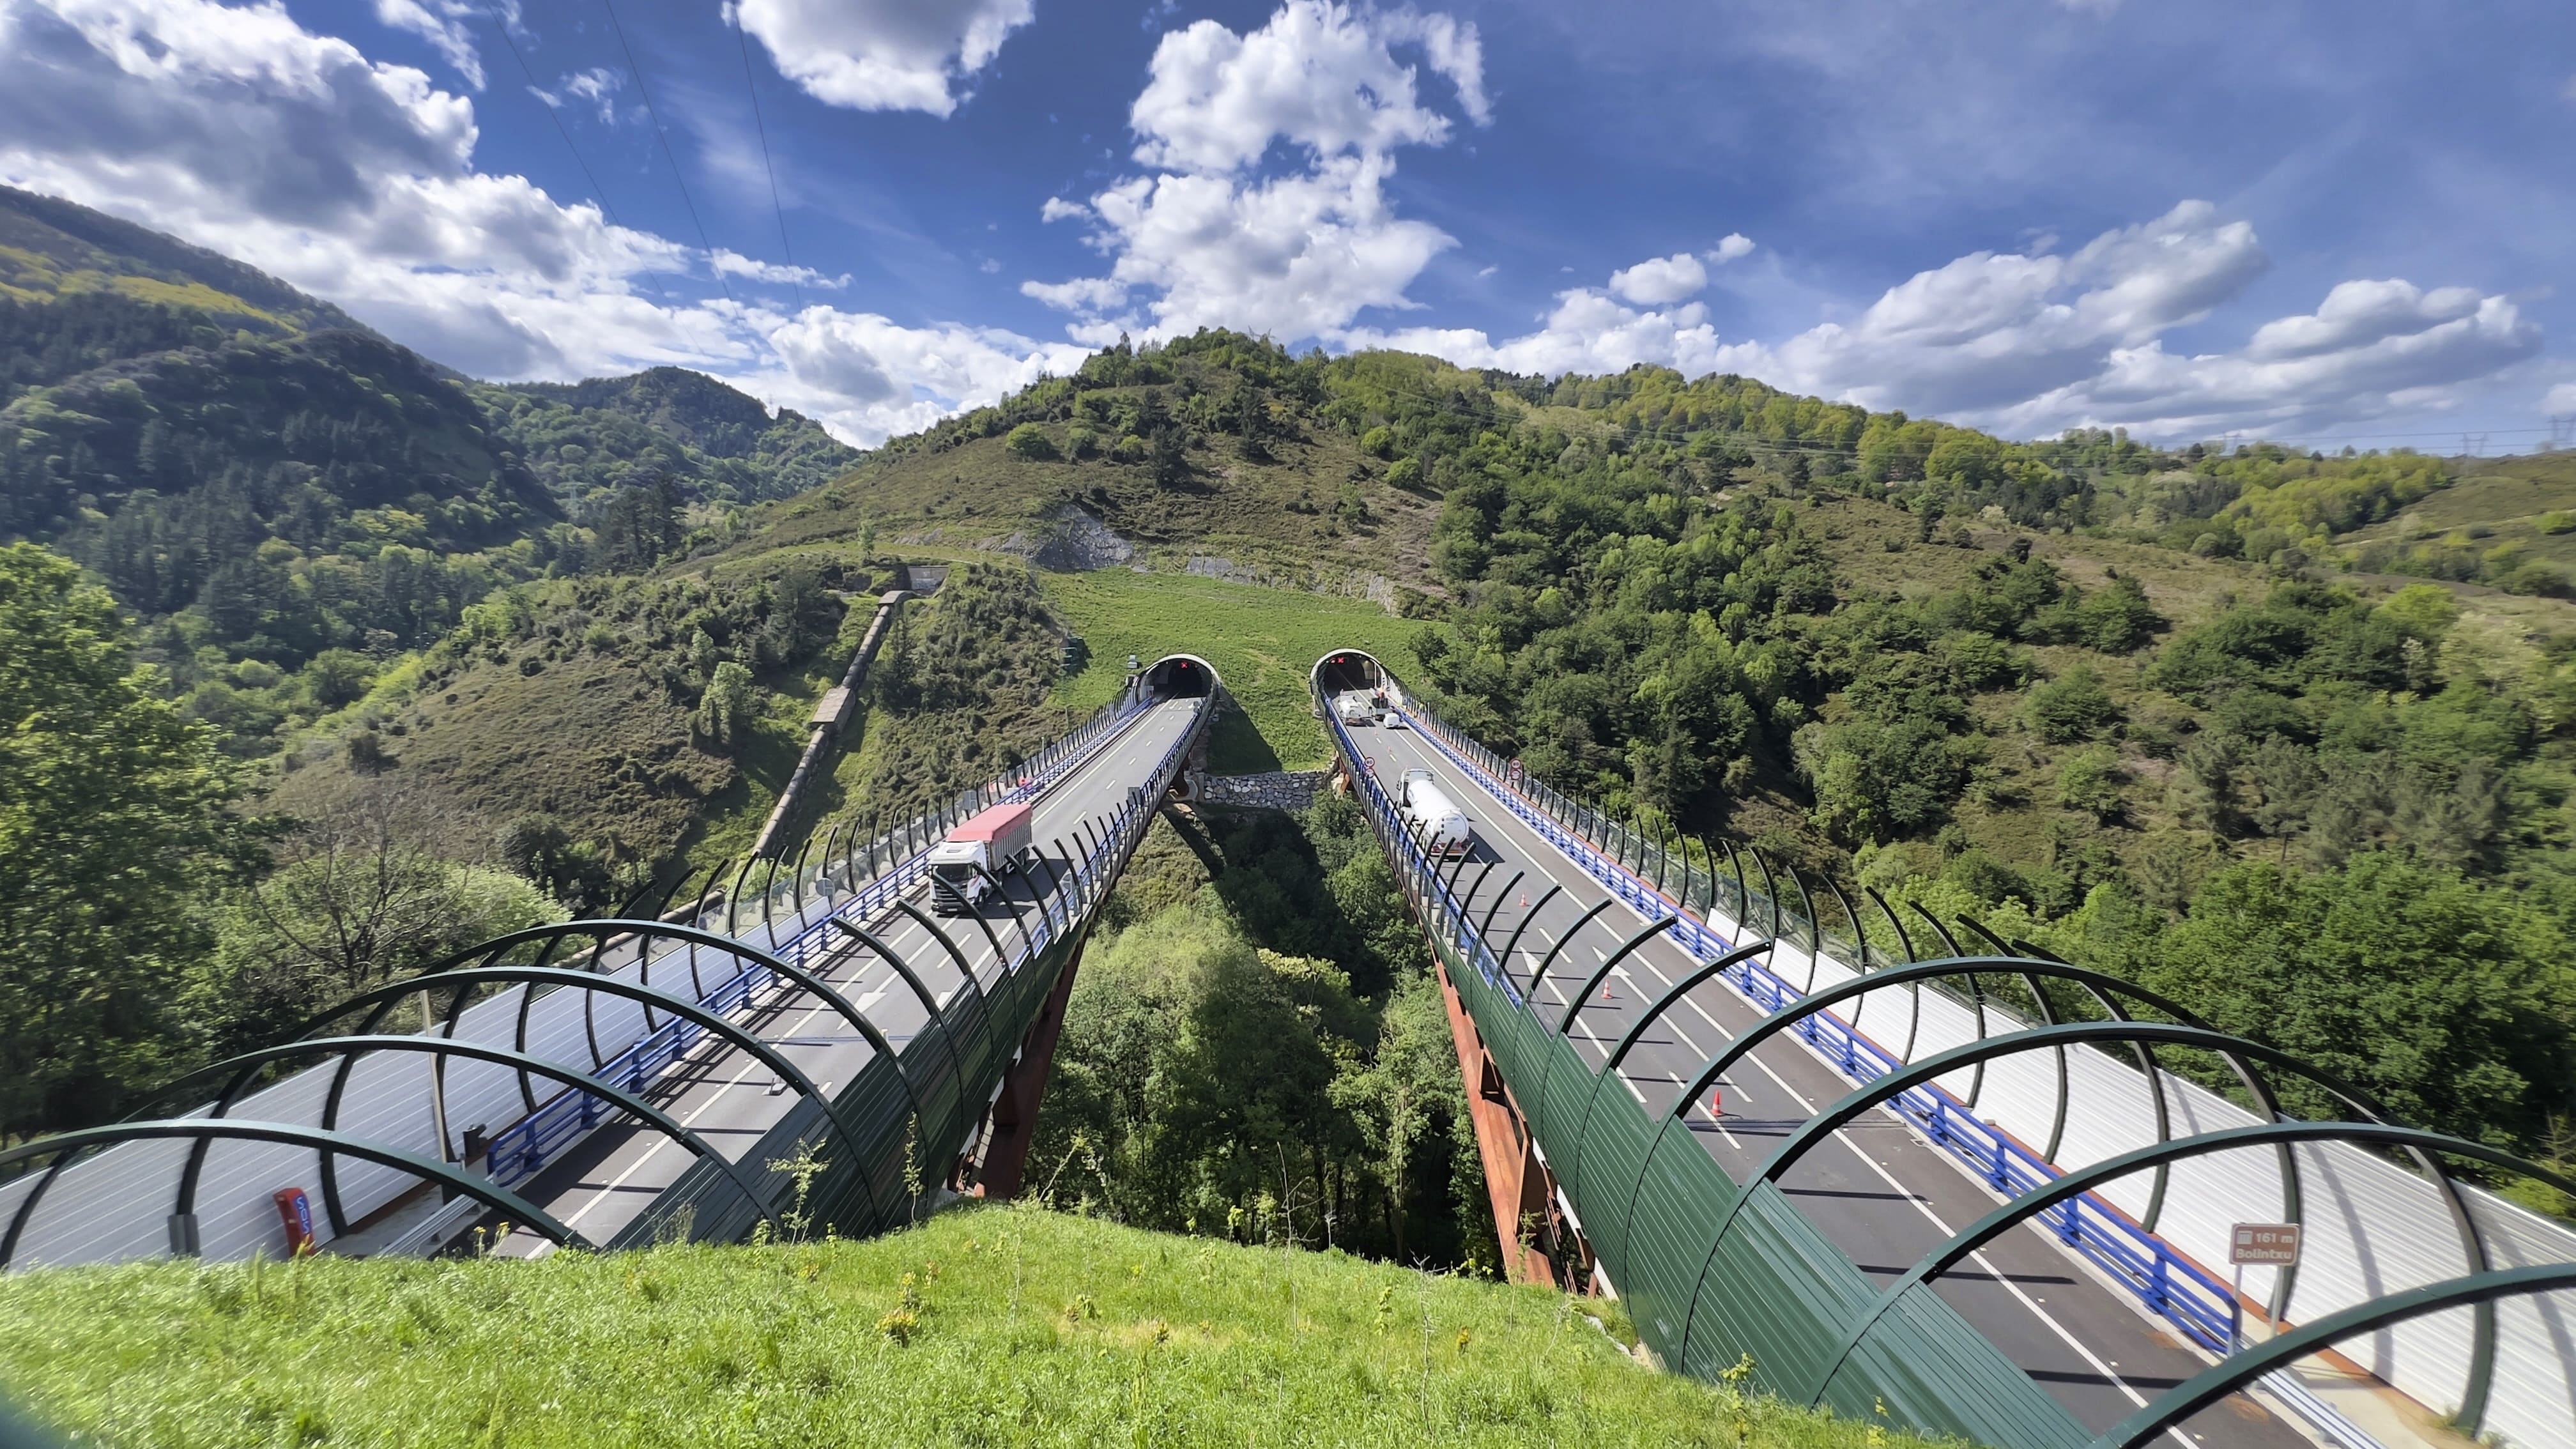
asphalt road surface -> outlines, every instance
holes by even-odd
[[[604,1124],[517,1189],[521,1194],[597,1244],[613,1238],[696,1160],[690,1150],[647,1125],[620,1119]],[[775,1090],[771,1070],[719,1036],[708,1034],[643,1095],[726,1157],[739,1162],[797,1101],[794,1087]],[[1033,803],[1033,840],[1058,872],[1081,854],[1075,832],[1087,820],[1096,834],[1208,702],[1182,698],[1154,705]],[[827,1095],[853,1080],[874,1050],[833,1007],[798,986],[784,984],[754,999],[730,1019],[799,1068]],[[921,999],[876,955],[855,944],[808,968],[834,987],[900,1051],[929,1021]],[[967,984],[954,959],[917,921],[889,909],[865,925],[903,957],[942,1006]],[[988,900],[983,918],[1009,960],[1025,953],[1021,922],[1034,929],[1036,890],[1049,876],[1041,863],[1016,879],[1005,877],[1013,898],[1007,908]],[[999,986],[993,940],[969,917],[941,921],[987,992]],[[538,1256],[552,1248],[531,1235],[515,1235],[503,1250]],[[912,903],[929,913],[926,883],[911,892]]]
[[[2091,1429],[2102,1430],[2212,1362],[2060,1248],[2045,1231],[2025,1224],[1935,1282],[1941,1296]],[[2002,1200],[1892,1112],[1880,1108],[1808,1152],[1778,1184],[1810,1221],[1882,1287]],[[1477,855],[1456,876],[1462,891],[1477,881],[1484,861],[1498,860],[1467,909],[1479,921],[1517,871],[1527,874],[1495,914],[1490,941],[1498,953],[1553,884],[1563,886],[1521,933],[1509,971],[1524,986],[1579,918],[1609,893],[1501,805],[1483,786],[1414,730],[1359,726],[1348,733],[1390,791],[1408,769],[1427,768],[1476,823]],[[1719,1083],[1724,1115],[1712,1117],[1703,1101],[1689,1115],[1691,1128],[1729,1176],[1745,1182],[1785,1136],[1854,1085],[1791,1037],[1768,1041]],[[1763,1020],[1763,1013],[1722,981],[1710,981],[1667,1010],[1622,1063],[1621,1073],[1636,1100],[1657,1111],[1727,1043]],[[1642,1010],[1699,963],[1664,933],[1614,968],[1607,1000],[1597,991],[1570,1033],[1596,1071]],[[1551,1030],[1582,983],[1648,920],[1623,902],[1597,916],[1558,954],[1539,990],[1537,1006]],[[2219,1449],[2310,1449],[2314,1441],[2241,1394],[2181,1425],[2166,1441]]]

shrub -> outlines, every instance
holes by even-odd
[[[1034,423],[1023,423],[1012,429],[1005,439],[1006,449],[1015,457],[1031,461],[1054,460],[1058,455],[1057,450],[1042,428]]]
[[[2073,751],[2061,762],[2057,780],[2057,796],[2059,805],[2091,815],[2097,822],[2108,823],[2121,817],[2126,806],[2121,789],[2126,777],[2112,748],[2098,744]]]
[[[2078,664],[2056,679],[2033,690],[2027,710],[2033,727],[2050,743],[2072,743],[2089,738],[2118,718],[2119,710],[2091,666]]]

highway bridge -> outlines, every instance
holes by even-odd
[[[2409,1128],[2357,1091],[2126,983],[1804,873],[1749,846],[1683,839],[1564,796],[1449,725],[1366,653],[1335,651],[1310,676],[1317,712],[1437,955],[1499,1231],[1516,1277],[1620,1296],[1663,1364],[1859,1416],[2013,1449],[2169,1443],[2190,1446],[2576,1445],[2576,1236],[2459,1178],[2463,1165],[2572,1184],[2495,1149]],[[898,1227],[957,1195],[1015,1191],[1084,936],[1159,806],[1188,788],[1224,686],[1203,659],[1160,659],[1082,728],[943,808],[903,822],[858,821],[595,920],[523,931],[335,1007],[289,1039],[174,1083],[137,1118],[0,1151],[0,1267],[277,1251],[280,1187],[309,1191],[316,1247],[352,1255],[546,1251]],[[978,916],[933,915],[925,883],[927,849],[970,812],[1007,799],[1031,804],[1039,856]],[[1426,770],[1475,818],[1476,849],[1457,859],[1427,854],[1389,792],[1407,771]],[[2226,1266],[2237,1222],[2299,1224],[2305,1239],[2296,1268]],[[2297,1121],[2279,1107],[2290,1080],[2342,1104],[2338,1120]],[[1383,722],[1351,725],[1334,703],[1352,692],[1387,700]]]
[[[423,974],[340,1002],[290,1039],[210,1067],[162,1090],[157,1111],[0,1152],[20,1173],[0,1187],[0,1267],[108,1261],[167,1252],[230,1259],[281,1248],[280,1190],[304,1192],[316,1248],[358,1255],[447,1251],[469,1238],[507,1254],[832,1229],[851,1236],[898,1226],[955,1194],[1014,1191],[1081,947],[1095,914],[1162,802],[1198,763],[1223,684],[1206,661],[1175,655],[1139,670],[1119,697],[1078,730],[943,808],[887,828],[838,826],[781,858],[750,860],[620,919],[545,926],[488,942]],[[1006,799],[1031,805],[1036,859],[1002,878],[981,912],[943,919],[929,909],[927,853],[958,819]]]
[[[1517,1276],[1618,1294],[1663,1363],[1706,1379],[1749,1364],[1752,1383],[1788,1399],[2015,1449],[2155,1443],[2281,1449],[2307,1444],[2576,1443],[2576,1235],[2450,1175],[2462,1163],[2557,1179],[2492,1148],[2406,1128],[2360,1093],[2266,1047],[2220,1035],[2150,992],[1864,894],[1869,906],[1749,847],[1686,840],[1564,797],[1441,720],[1371,656],[1348,649],[1315,664],[1313,702],[1437,952],[1500,1234]],[[1477,848],[1463,859],[1427,855],[1395,792],[1408,771],[1425,771],[1474,818]],[[2301,1225],[2300,1266],[2231,1272],[2230,1231],[2240,1221]],[[2295,1078],[2342,1102],[2347,1121],[2298,1122],[2279,1110],[2279,1084]],[[1339,705],[1352,695],[1386,702],[1379,723]],[[2225,1070],[2232,1097],[2178,1069]]]

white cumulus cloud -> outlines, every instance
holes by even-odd
[[[574,378],[667,363],[696,367],[818,416],[844,438],[867,445],[956,409],[990,402],[1045,370],[1071,367],[1079,349],[951,323],[908,328],[880,316],[812,307],[793,317],[767,303],[687,295],[720,274],[753,282],[837,289],[848,281],[720,251],[711,257],[652,233],[610,224],[593,204],[562,204],[526,178],[474,170],[475,108],[416,69],[373,61],[344,40],[304,30],[278,2],[225,5],[209,0],[0,0],[0,180],[92,205],[242,259],[342,306],[388,335],[467,372],[494,378]]]
[[[2019,436],[2050,435],[2070,426],[2119,424],[2168,438],[2307,429],[2444,405],[2456,387],[2490,377],[2538,354],[2541,335],[2507,298],[2455,287],[2426,290],[2400,279],[2347,281],[2331,289],[2314,312],[2265,321],[2233,352],[2169,352],[2164,337],[2239,295],[2269,264],[2250,223],[2223,218],[2207,203],[2188,200],[2157,219],[2104,233],[2073,254],[1974,252],[1896,283],[1848,322],[1828,322],[1776,342],[1720,338],[1702,304],[1669,305],[1700,290],[1706,277],[1663,257],[1614,273],[1607,288],[1566,290],[1538,330],[1498,341],[1478,329],[1341,330],[1332,340],[1347,347],[1390,346],[1438,354],[1460,364],[1529,373],[1608,372],[1647,362],[1687,373],[1743,372],[1793,391],[1948,418]],[[2548,406],[2576,413],[2576,383],[2553,391]]]
[[[766,47],[779,71],[818,101],[857,110],[914,110],[945,117],[963,100],[967,83],[993,61],[1011,32],[1034,19],[1034,0],[738,0],[737,23]]]
[[[1023,284],[1025,294],[1078,315],[1073,334],[1097,341],[1129,328],[1156,336],[1221,325],[1291,339],[1332,334],[1368,307],[1406,308],[1406,287],[1453,239],[1433,225],[1396,216],[1385,192],[1398,146],[1443,144],[1455,129],[1451,116],[1423,98],[1418,69],[1397,54],[1415,54],[1448,83],[1458,109],[1473,123],[1490,119],[1475,28],[1443,15],[1352,9],[1328,0],[1290,0],[1261,29],[1239,34],[1210,19],[1164,35],[1130,116],[1135,160],[1155,173],[1121,179],[1081,203],[1050,197],[1043,219],[1087,221],[1091,245],[1112,259],[1106,276]]]
[[[485,78],[468,19],[484,12],[473,0],[375,0],[374,8],[377,20],[390,28],[412,32],[429,41],[475,90],[484,88]]]
[[[1610,279],[1610,290],[1630,302],[1648,305],[1666,304],[1680,301],[1705,289],[1708,279],[1706,268],[1698,257],[1683,251],[1668,257],[1654,258],[1613,273]]]
[[[1742,258],[1755,250],[1755,243],[1749,238],[1737,233],[1730,233],[1722,239],[1716,247],[1705,254],[1708,261],[1721,265]]]

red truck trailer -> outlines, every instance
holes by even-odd
[[[930,866],[935,911],[942,916],[965,915],[980,905],[1001,875],[1018,872],[1032,849],[1032,807],[1015,802],[990,806],[956,827],[931,853]]]

